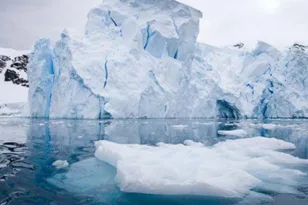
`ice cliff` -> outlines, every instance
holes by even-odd
[[[267,43],[259,42],[253,50],[249,50],[244,47],[233,47],[217,48],[207,45],[198,44],[197,55],[194,68],[201,68],[200,71],[204,77],[203,78],[214,82],[211,84],[220,86],[216,95],[218,110],[218,115],[230,117],[235,117],[234,113],[239,114],[238,117],[261,118],[306,118],[308,115],[308,79],[308,47],[299,44],[295,44],[282,52],[279,51]]]
[[[29,74],[30,83],[29,96],[30,117],[94,119],[111,118],[224,118],[258,117],[263,118],[274,117],[308,117],[307,94],[307,48],[297,43],[287,51],[281,52],[265,43],[259,43],[253,51],[246,50],[244,44],[239,44],[231,48],[218,48],[196,42],[199,31],[199,20],[202,16],[201,12],[190,7],[172,0],[105,0],[99,7],[92,9],[89,13],[84,37],[74,37],[65,30],[61,35],[61,39],[52,47],[47,39],[38,41],[30,57]]]
[[[117,0],[106,0],[100,7],[92,9],[89,14],[85,34],[82,38],[74,38],[64,31],[60,41],[51,49],[47,40],[38,41],[32,54],[29,75],[31,80],[29,93],[30,115],[34,117],[67,118],[91,118],[98,119],[108,117],[120,118],[159,117],[179,117],[183,106],[179,103],[182,97],[180,93],[188,86],[188,76],[194,56],[195,45],[198,32],[199,19],[202,15],[199,11],[172,0],[154,0],[150,1],[134,0],[129,1]]]

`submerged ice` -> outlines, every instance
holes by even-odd
[[[297,188],[302,177],[307,175],[294,167],[300,165],[307,165],[308,161],[294,157],[281,151],[295,148],[294,144],[272,138],[255,137],[246,139],[230,140],[222,142],[210,147],[188,140],[181,144],[174,145],[159,143],[155,146],[127,144],[118,144],[107,141],[100,141],[95,143],[97,149],[95,155],[99,159],[113,166],[117,169],[115,180],[121,191],[131,193],[155,194],[170,195],[197,195],[231,197],[244,197],[252,194],[253,190],[268,191],[277,193],[298,194],[300,193]]]

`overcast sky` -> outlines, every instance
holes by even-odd
[[[202,11],[204,16],[201,22],[201,29],[199,41],[218,46],[231,45],[241,41],[252,47],[259,40],[267,42],[281,49],[292,44],[294,41],[308,44],[308,0],[178,0],[197,8]],[[0,47],[11,47],[17,49],[30,49],[34,42],[40,38],[45,37],[57,40],[62,30],[67,28],[81,34],[85,25],[88,11],[103,0],[0,0]]]

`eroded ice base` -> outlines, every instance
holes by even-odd
[[[173,145],[160,143],[155,146],[119,144],[107,141],[99,141],[95,143],[97,149],[95,155],[99,159],[110,164],[118,170],[115,179],[121,191],[131,193],[155,194],[170,195],[194,195],[211,196],[234,197],[244,197],[250,194],[253,189],[278,193],[300,194],[297,188],[301,178],[306,174],[293,167],[308,164],[308,160],[299,159],[289,154],[280,151],[295,149],[293,144],[281,140],[270,138],[257,137],[255,138],[229,140],[222,142],[210,147],[189,140],[182,144]]]

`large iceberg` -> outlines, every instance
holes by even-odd
[[[66,118],[92,118],[97,119],[109,117],[119,118],[160,117],[179,117],[183,105],[179,104],[181,97],[180,93],[187,87],[189,70],[193,61],[196,39],[198,35],[199,19],[202,15],[199,11],[172,0],[167,1],[163,0],[144,1],[140,0],[129,1],[107,0],[101,6],[90,11],[84,37],[75,39],[66,32],[62,32],[62,38],[55,46],[50,53],[46,52],[48,40],[39,41],[31,58],[33,63],[29,66],[30,70],[46,70],[42,72],[29,72],[30,77],[36,86],[30,86],[29,96],[30,116],[35,117]]]
[[[281,52],[266,43],[260,42],[253,51],[248,51],[242,43],[230,48],[218,48],[196,42],[199,31],[199,23],[202,13],[197,10],[173,0],[105,0],[102,4],[89,12],[85,33],[83,37],[76,37],[65,31],[61,34],[61,39],[52,47],[47,39],[38,41],[30,58],[29,73],[30,84],[29,95],[29,117],[94,119],[111,118],[241,118],[273,118],[308,117],[307,66],[308,62],[307,47],[296,43],[289,50]]]

